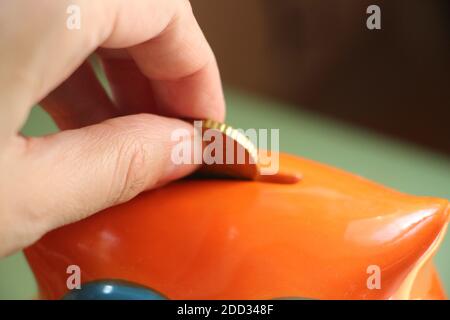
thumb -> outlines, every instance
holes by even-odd
[[[0,226],[0,235],[10,242],[8,251],[27,246],[52,229],[79,220],[107,207],[129,200],[139,193],[188,174],[195,170],[195,165],[176,165],[171,160],[172,147],[180,141],[172,141],[171,137],[174,130],[180,129],[185,131],[189,139],[193,139],[194,127],[182,121],[148,114],[141,114],[111,119],[99,124],[78,129],[64,131],[50,136],[39,138],[32,138],[26,141],[24,151],[19,153],[12,165],[13,169],[9,176],[10,193],[8,210],[15,215],[10,226]],[[5,250],[3,240],[0,244],[0,255]]]

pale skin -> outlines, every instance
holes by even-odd
[[[191,173],[196,169],[195,165],[174,165],[170,159],[170,150],[176,142],[171,140],[172,131],[183,127],[193,133],[191,125],[177,118],[201,119],[206,118],[223,121],[225,110],[220,78],[215,58],[197,23],[187,0],[39,0],[16,0],[0,2],[0,258],[30,245],[51,230],[87,217],[103,209],[129,200],[142,192],[162,185]],[[43,137],[25,138],[19,133],[33,105],[38,103],[45,108],[61,129],[59,133]],[[94,51],[98,54],[103,64],[113,92],[113,99],[109,98],[97,80],[87,59]],[[81,10],[81,27],[78,31],[66,28],[67,8],[69,4],[78,4]]]

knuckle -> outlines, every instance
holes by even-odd
[[[138,132],[134,131],[133,134],[125,133],[128,136],[122,140],[117,148],[116,161],[113,179],[117,181],[112,183],[115,186],[111,197],[113,204],[118,204],[129,200],[144,190],[149,185],[153,183],[154,178],[149,170],[152,159],[151,144],[148,138]]]

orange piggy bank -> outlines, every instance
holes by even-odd
[[[146,299],[257,299],[296,298],[331,299],[440,299],[445,297],[431,259],[444,235],[450,210],[446,199],[406,195],[342,171],[311,161],[283,154],[280,160],[281,171],[302,172],[302,180],[293,184],[217,179],[185,179],[139,196],[130,202],[108,209],[85,220],[59,229],[48,234],[26,250],[26,255],[38,282],[41,298]],[[76,265],[81,273],[81,289],[68,289],[68,267]]]

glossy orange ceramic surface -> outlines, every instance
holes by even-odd
[[[67,265],[77,264],[81,269],[83,282],[101,279],[123,279],[155,289],[171,299],[270,299],[284,297],[302,297],[324,299],[413,299],[444,298],[444,294],[430,260],[444,233],[449,213],[448,200],[406,195],[345,172],[315,162],[283,154],[281,158],[281,171],[302,173],[303,179],[295,184],[283,184],[230,180],[183,180],[144,194],[127,203],[107,210],[88,219],[52,232],[25,251],[37,279],[43,298],[60,298],[66,293]],[[367,282],[371,274],[368,270],[371,265],[380,269],[381,288],[368,289]]]

